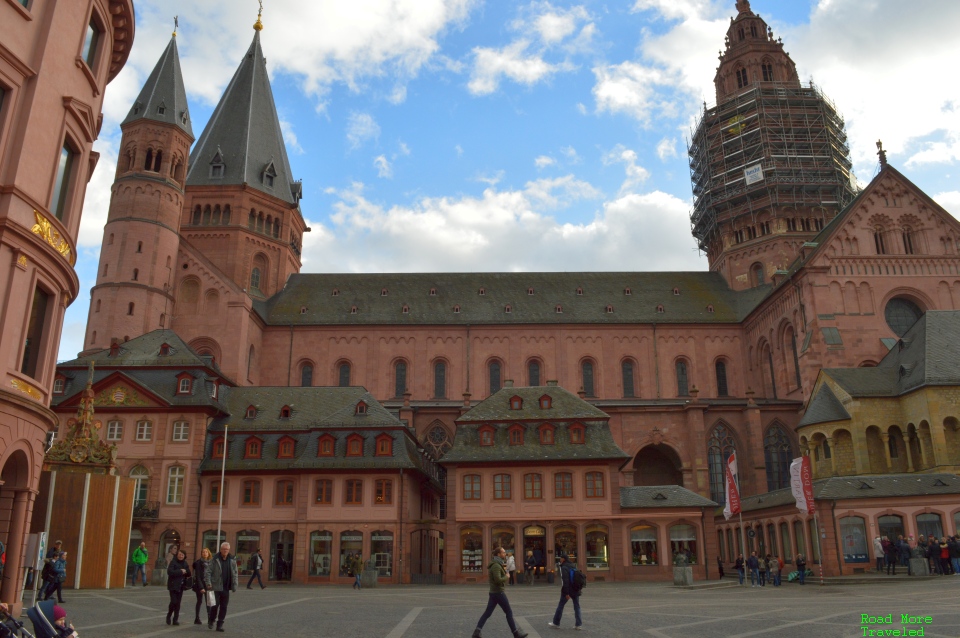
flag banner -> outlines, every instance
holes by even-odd
[[[812,481],[812,470],[809,456],[803,456],[793,460],[790,467],[791,485],[791,490],[796,502],[797,508],[802,512],[813,514],[815,510]]]
[[[729,520],[734,514],[739,514],[741,511],[740,497],[737,482],[737,465],[735,452],[730,455],[725,468],[725,502],[724,513],[725,519]]]

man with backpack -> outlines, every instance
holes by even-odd
[[[263,561],[261,551],[258,547],[256,552],[250,556],[248,563],[248,568],[252,572],[246,588],[251,590],[254,579],[256,579],[261,589],[266,589],[262,581],[260,572],[263,567]]]
[[[586,581],[585,575],[581,572],[570,562],[567,554],[562,552],[558,555],[561,561],[560,568],[560,574],[562,587],[560,599],[553,620],[547,625],[554,628],[559,628],[563,610],[567,601],[572,599],[574,609],[576,630],[582,630],[582,622],[579,598]]]

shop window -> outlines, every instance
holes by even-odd
[[[586,563],[588,571],[605,570],[609,570],[609,540],[607,526],[599,525],[591,525],[586,528],[585,538],[586,550]]]
[[[461,559],[461,572],[466,573],[480,573],[484,571],[485,567],[485,562],[483,552],[482,529],[475,527],[462,528],[460,535]]]
[[[515,555],[515,535],[513,527],[503,526],[495,526],[492,530],[492,542],[491,547],[503,547],[508,556]],[[521,557],[517,562],[517,567],[519,573],[523,570],[523,560]]]
[[[494,475],[494,500],[508,500],[512,498],[511,485],[511,475],[504,473]]]
[[[341,532],[340,539],[339,575],[343,577],[348,576],[350,567],[350,562],[355,555],[360,555],[363,548],[363,535],[361,531],[355,530]]]
[[[530,500],[537,500],[542,499],[542,475],[538,473],[532,473],[524,475],[524,498]]]
[[[573,497],[573,488],[572,473],[566,472],[559,472],[555,474],[555,499],[568,499]]]
[[[294,502],[294,482],[291,480],[281,480],[276,482],[276,491],[275,504],[281,506],[292,506]]]
[[[392,532],[387,530],[379,530],[371,532],[371,557],[374,567],[378,573],[378,577],[392,577],[394,537]]]
[[[669,531],[670,541],[671,556],[675,556],[682,553],[688,557],[690,564],[697,564],[698,560],[696,530],[693,525],[682,524],[672,526]]]
[[[363,481],[358,479],[349,479],[345,481],[345,497],[344,502],[348,505],[361,505],[363,500]]]
[[[604,497],[604,483],[603,474],[600,472],[587,472],[585,476],[586,496],[588,498],[600,498]]]
[[[471,474],[463,476],[463,500],[481,500],[481,476],[476,474]]]
[[[815,519],[808,519],[808,528],[811,545],[810,550],[809,562],[820,564],[820,544],[816,527]]]
[[[858,516],[848,516],[839,519],[839,531],[841,539],[844,563],[868,563],[869,559],[865,522],[863,518]]]
[[[382,505],[392,504],[392,491],[393,481],[388,479],[379,479],[375,481],[375,503]]]
[[[805,540],[805,536],[803,526],[803,522],[798,520],[799,521],[794,521],[793,526],[794,539],[796,546],[796,553],[806,555]]]
[[[554,531],[555,546],[561,551],[566,553],[573,565],[577,565],[578,559],[577,529],[573,526],[557,526]]]
[[[658,565],[657,532],[657,528],[647,525],[640,525],[630,528],[631,543],[632,565]]]
[[[241,504],[245,506],[258,506],[260,503],[261,484],[259,480],[245,480],[243,483],[242,496],[242,500]]]
[[[792,556],[789,527],[786,522],[781,522],[779,526],[780,536],[780,544],[782,553],[780,555],[783,560],[788,561]]]
[[[315,504],[329,505],[332,504],[332,496],[333,484],[332,480],[326,479],[317,479],[315,487]]]
[[[310,561],[309,572],[310,576],[330,576],[332,552],[332,532],[324,530],[312,532],[310,536],[310,553],[308,557]]]

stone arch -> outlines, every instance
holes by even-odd
[[[948,417],[943,421],[944,434],[946,446],[946,463],[952,465],[960,465],[960,423],[956,417]]]
[[[888,439],[887,443],[891,460],[891,469],[895,472],[902,473],[908,471],[908,454],[907,443],[900,427],[896,425],[892,425],[887,428]]]
[[[676,485],[683,486],[682,462],[678,454],[671,446],[662,443],[649,445],[640,450],[635,457],[633,462],[634,476],[634,485],[643,486]]]
[[[852,475],[857,473],[857,466],[854,449],[852,435],[848,430],[842,428],[834,431],[832,438],[833,439],[834,465],[837,475]]]
[[[314,373],[316,369],[316,364],[310,359],[302,359],[297,365],[298,380],[301,387],[308,387],[313,385],[314,377]]]
[[[879,426],[872,425],[867,428],[865,432],[867,447],[867,454],[869,461],[869,471],[874,474],[887,473],[885,458],[886,458],[886,453]]]
[[[0,494],[12,490],[20,490],[29,488],[31,480],[31,465],[28,454],[22,449],[14,449],[6,458],[0,471]],[[12,499],[9,500],[9,506],[6,498],[0,498],[0,511],[12,508]],[[10,520],[6,518],[1,520]]]
[[[189,277],[181,281],[179,288],[177,299],[177,314],[183,316],[197,314],[199,310],[200,284],[199,278]]]
[[[218,314],[219,310],[220,296],[219,291],[213,288],[206,290],[204,297],[204,303],[203,307],[205,315],[214,315]]]
[[[188,344],[198,355],[205,356],[212,356],[215,362],[219,362],[221,355],[221,349],[217,341],[208,337],[202,337],[193,340]]]

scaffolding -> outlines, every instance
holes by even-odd
[[[704,108],[688,147],[694,204],[691,220],[692,232],[701,250],[710,254],[710,246],[720,246],[719,229],[721,224],[727,225],[746,215],[755,217],[758,212],[768,209],[775,218],[780,210],[820,210],[825,224],[855,197],[856,191],[843,119],[832,102],[813,84],[788,86],[773,82],[756,82],[712,109]],[[763,176],[749,183],[745,171],[759,166]]]

